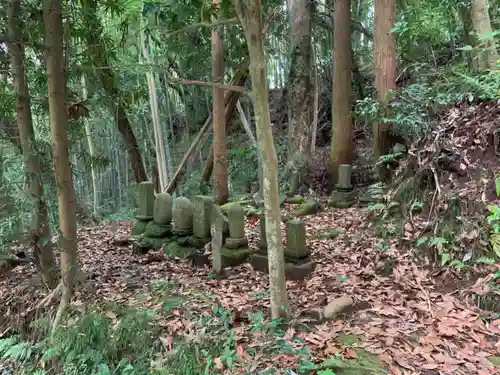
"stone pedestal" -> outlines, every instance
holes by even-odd
[[[346,208],[350,207],[355,204],[356,198],[351,181],[352,169],[351,165],[345,164],[341,164],[338,169],[338,181],[328,203],[329,206],[339,208]]]
[[[186,197],[179,197],[174,200],[172,214],[173,223],[172,228],[172,236],[174,240],[163,247],[164,252],[169,256],[176,256],[182,258],[187,258],[199,249],[193,245],[193,205]]]
[[[224,245],[221,250],[222,260],[222,266],[225,267],[233,266],[244,263],[248,258],[251,251],[248,246],[248,240],[245,234],[245,213],[243,207],[238,203],[233,203],[228,210],[228,216],[229,236],[224,241]]]
[[[210,230],[210,226],[212,211],[213,204],[212,200],[208,197],[204,196],[195,196],[193,204],[193,235],[191,241],[193,246],[199,248],[204,248],[205,245],[211,241]]]
[[[160,193],[155,198],[153,212],[153,220],[148,223],[143,233],[143,237],[135,247],[134,245],[135,252],[144,253],[151,249],[160,249],[166,244],[172,241],[172,225],[171,227],[172,214],[173,198],[167,193]]]
[[[308,277],[314,269],[315,265],[310,259],[310,250],[307,248],[305,238],[305,222],[298,220],[291,220],[287,222],[287,246],[284,250],[285,262],[285,277],[289,280],[302,280]],[[267,273],[269,269],[268,265],[267,246],[265,248],[261,245],[258,252],[252,255],[251,260],[252,267],[256,270]],[[263,215],[261,218],[261,239],[265,239],[265,223]]]
[[[146,181],[147,182],[142,182],[137,185],[136,198],[137,209],[136,212],[136,217],[137,221],[133,225],[131,233],[132,236],[141,236],[144,232],[149,222],[153,221],[154,213],[154,204],[155,198],[153,184],[152,182]]]

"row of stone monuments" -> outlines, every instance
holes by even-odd
[[[212,266],[218,274],[223,268],[238,265],[249,260],[255,270],[268,272],[267,248],[265,230],[265,216],[260,217],[260,230],[261,238],[258,251],[252,251],[248,245],[248,240],[245,234],[245,213],[243,207],[237,203],[230,204],[227,209],[227,215],[206,196],[195,196],[192,202],[184,197],[173,198],[169,193],[154,194],[153,183],[143,182],[138,185],[137,196],[137,210],[136,221],[132,229],[132,235],[135,239],[133,247],[136,252],[144,253],[151,249],[162,249],[168,255],[192,259],[196,265],[205,265],[211,263],[204,249],[208,243],[212,247]],[[306,278],[314,268],[314,264],[310,259],[310,251],[306,245],[306,237],[305,222],[298,220],[289,220],[286,225],[286,233],[287,245],[285,249],[286,275],[287,279],[300,280]]]

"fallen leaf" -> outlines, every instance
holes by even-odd
[[[214,359],[214,363],[215,363],[217,369],[220,370],[224,370],[224,365],[221,359],[219,358],[221,357],[218,357]]]
[[[244,359],[248,361],[252,359],[250,355],[246,352],[243,346],[244,345],[239,344],[238,346],[237,344],[237,354]]]

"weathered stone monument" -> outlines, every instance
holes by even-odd
[[[310,259],[310,251],[306,244],[306,239],[305,222],[298,220],[289,220],[286,224],[286,229],[287,245],[284,250],[285,262],[285,277],[290,280],[302,280],[307,278],[314,269],[315,265]],[[260,223],[261,239],[258,252],[252,255],[251,259],[251,263],[254,269],[263,272],[269,272],[268,263],[267,248],[265,230],[265,221],[264,216],[261,216]]]
[[[206,196],[195,196],[193,202],[193,237],[192,242],[195,246],[200,248],[204,246],[211,241],[210,228],[210,224],[211,220],[213,203],[211,198]]]
[[[222,262],[223,267],[234,266],[245,262],[250,254],[251,251],[248,246],[248,240],[245,234],[245,213],[243,207],[238,203],[232,203],[228,210],[228,216],[229,236],[225,238],[224,246],[221,250]]]
[[[144,253],[151,249],[159,249],[165,244],[171,241],[172,235],[172,228],[171,224],[172,218],[172,213],[173,199],[171,195],[167,193],[159,193],[154,201],[153,220],[148,223],[143,233],[143,236],[135,248],[135,252]]]
[[[147,225],[153,220],[154,216],[154,207],[155,197],[153,183],[148,181],[138,183],[136,194],[137,211],[135,216],[137,221],[133,225],[131,234],[134,236],[139,236],[143,234],[145,230]]]
[[[175,240],[164,246],[164,252],[168,255],[172,255],[182,257],[182,258],[187,257],[197,250],[197,247],[193,245],[193,203],[188,199],[184,197],[178,197],[173,201],[172,218],[173,222],[172,229],[172,234]]]
[[[351,181],[352,171],[352,166],[348,164],[341,164],[338,169],[338,181],[332,194],[329,202],[329,206],[340,208],[347,208],[352,206],[355,202],[355,196],[353,188]]]
[[[224,239],[224,234],[225,218],[222,212],[218,206],[214,205],[212,209],[211,222],[211,228],[210,226],[211,235],[212,264],[214,272],[219,275],[221,274],[223,269],[222,252],[223,245]]]
[[[310,250],[307,246],[306,241],[306,226],[304,221],[298,220],[291,220],[286,223],[286,231],[287,245],[284,250],[285,262],[285,269],[287,278],[294,280],[302,280],[308,277],[310,273],[314,270],[315,265],[310,258]]]

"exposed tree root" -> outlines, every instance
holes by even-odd
[[[57,300],[62,292],[62,282],[60,282],[55,289],[54,289],[44,298],[37,304],[36,308],[39,309],[45,308],[49,306]]]
[[[69,288],[64,288],[62,291],[62,297],[55,317],[52,324],[51,333],[51,339],[53,339],[56,330],[61,320],[63,315],[66,308],[69,304],[71,299],[71,295],[67,289]]]

